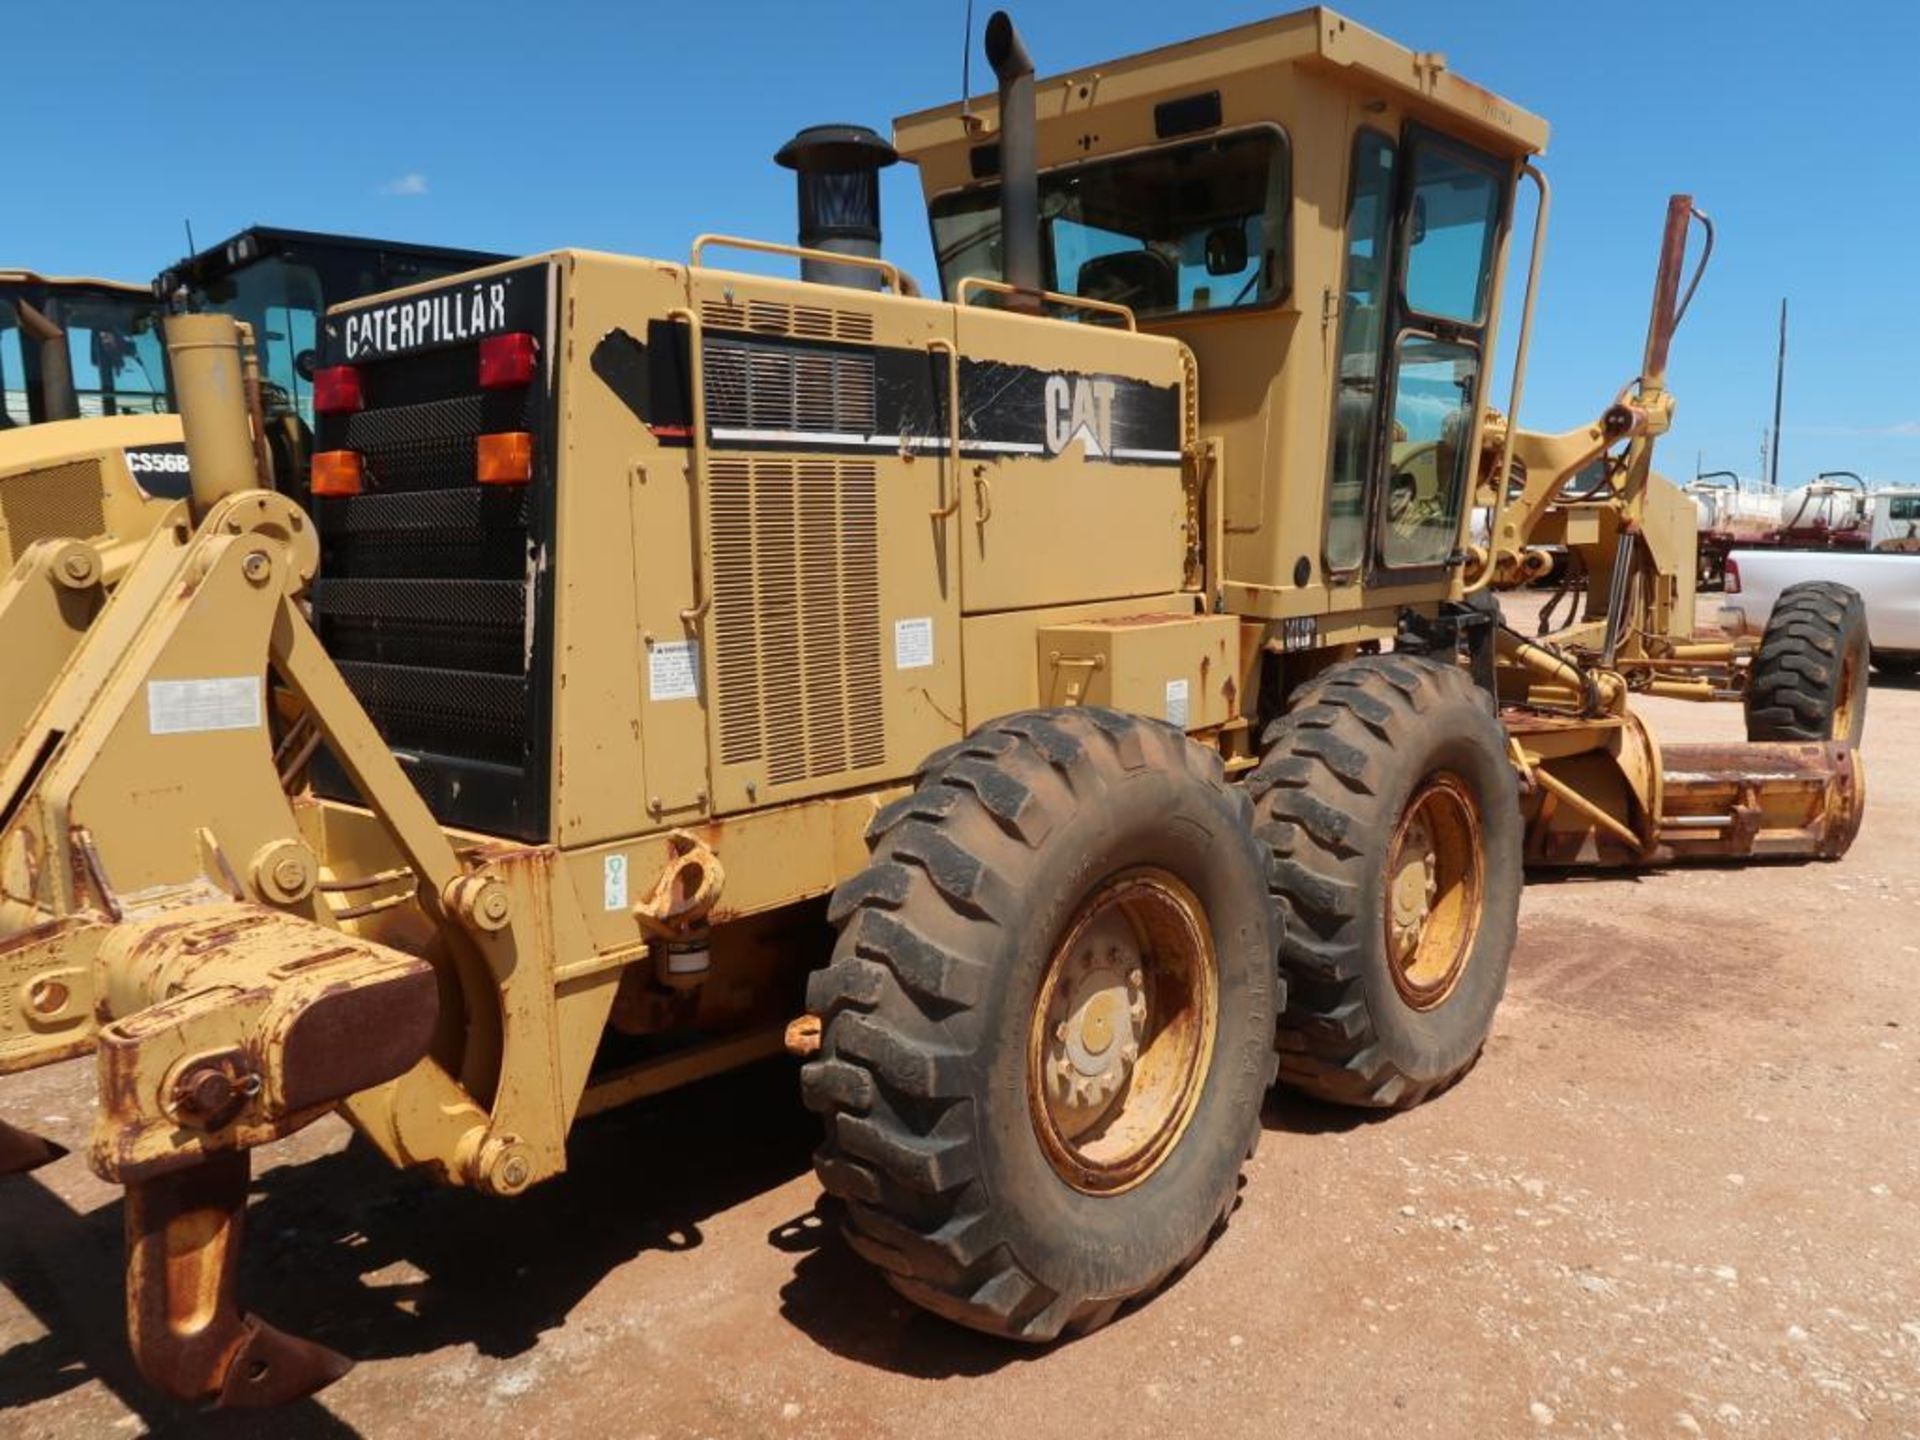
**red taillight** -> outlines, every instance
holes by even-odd
[[[310,489],[315,496],[328,497],[345,497],[361,494],[363,479],[363,466],[360,454],[350,450],[316,452],[312,459],[310,474]]]
[[[1724,578],[1724,593],[1731,594],[1741,593],[1741,580],[1738,562],[1730,557],[1725,563]]]
[[[532,465],[532,436],[525,431],[479,435],[476,452],[476,478],[480,484],[518,484],[530,481]]]
[[[533,335],[522,331],[485,337],[479,342],[479,386],[484,389],[502,389],[523,386],[531,382],[535,372],[536,343]]]
[[[359,412],[364,406],[358,370],[349,364],[318,369],[313,375],[313,407],[316,414],[327,415]]]

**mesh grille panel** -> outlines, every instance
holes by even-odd
[[[715,668],[722,763],[763,762],[774,784],[816,779],[879,763],[884,759],[876,517],[876,469],[863,461],[720,458],[709,465],[714,563]]]
[[[728,299],[702,301],[700,311],[703,325],[720,330],[749,330],[759,333],[867,343],[873,339],[874,323],[871,314],[820,307],[755,299],[744,304]]]
[[[706,404],[709,422],[714,426],[822,433],[872,434],[875,422],[875,363],[872,355],[843,355],[820,351],[777,350],[716,340],[705,349]]]
[[[519,581],[424,579],[333,579],[316,581],[311,590],[315,610],[327,617],[328,650],[336,659],[410,664],[423,667],[471,669],[518,675],[525,671],[526,585]]]
[[[87,460],[25,472],[0,480],[0,515],[6,522],[12,554],[15,558],[29,545],[44,538],[93,538],[105,530],[100,462]]]
[[[485,487],[469,485],[459,490],[406,492],[317,500],[318,521],[323,539],[322,573],[330,577],[500,578],[521,579],[527,571],[530,492],[526,487]]]
[[[513,390],[473,393],[366,409],[343,417],[334,445],[361,453],[368,490],[379,493],[465,488],[475,483],[477,437],[481,434],[531,430],[538,388],[531,386]],[[380,387],[389,392],[399,388],[394,371],[411,357],[366,368],[380,372]]]
[[[518,769],[523,763],[522,752],[527,683],[523,677],[450,669],[432,669],[342,660],[338,668],[390,747],[399,750],[416,750]]]
[[[366,489],[354,497],[320,497],[313,505],[323,554],[311,598],[317,633],[438,821],[491,834],[540,841],[548,836],[542,540],[550,523],[552,460],[541,440],[550,394],[542,371],[526,386],[487,391],[478,389],[478,345],[466,343],[382,357],[359,365],[366,408],[351,414],[318,417],[316,447],[357,451],[365,467]],[[535,435],[535,476],[524,486],[480,485],[476,476],[476,437],[517,430]],[[546,307],[542,288],[523,272],[509,324],[537,330]],[[352,797],[352,787],[339,766],[325,756],[315,764],[316,786],[325,794]]]

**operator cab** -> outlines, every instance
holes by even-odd
[[[1545,122],[1450,74],[1441,56],[1410,52],[1327,10],[1308,10],[1035,84],[1040,283],[1055,318],[1101,321],[1068,300],[1116,302],[1130,307],[1142,329],[1180,338],[1198,359],[1201,433],[1223,453],[1227,608],[1278,617],[1378,604],[1360,591],[1394,589],[1397,599],[1423,599],[1457,585],[1516,179],[1545,142]],[[894,145],[922,168],[942,289],[965,300],[964,279],[1004,277],[1002,118],[992,98],[900,118]]]
[[[148,288],[106,280],[47,277],[26,270],[0,270],[0,431],[61,419],[162,413],[170,408],[166,391],[164,347],[157,322],[160,308]]]
[[[276,472],[290,492],[304,497],[312,444],[314,367],[319,319],[330,305],[493,264],[506,257],[490,253],[257,226],[177,262],[154,281],[153,294],[179,311],[228,313],[252,326],[261,370],[263,409]]]

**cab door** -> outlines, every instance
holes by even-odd
[[[1442,577],[1454,560],[1477,441],[1498,262],[1511,188],[1511,170],[1497,159],[1423,127],[1408,125],[1399,141],[1371,127],[1358,131],[1352,160],[1324,560],[1330,576],[1410,585]]]
[[[1495,277],[1510,190],[1510,171],[1496,159],[1452,139],[1413,125],[1407,131],[1400,184],[1393,348],[1388,360],[1387,427],[1380,451],[1384,481],[1378,486],[1372,510],[1375,566],[1393,583],[1435,578],[1456,562],[1462,515],[1472,477],[1491,331]]]

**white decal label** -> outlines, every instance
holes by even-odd
[[[624,911],[629,904],[629,866],[627,856],[612,852],[604,857],[603,868],[604,909],[609,912]]]
[[[894,627],[895,664],[897,669],[927,668],[934,663],[933,620],[929,617],[896,620]]]
[[[1184,730],[1188,725],[1190,712],[1189,693],[1189,683],[1186,677],[1167,681],[1165,687],[1164,717],[1167,723]]]
[[[505,330],[507,322],[506,303],[512,276],[472,283],[465,288],[410,298],[349,313],[340,318],[345,359],[352,362],[414,349],[456,343]]]
[[[175,451],[158,448],[142,450],[129,449],[123,452],[129,469],[136,479],[144,475],[187,475],[191,469],[185,450]]]
[[[649,698],[653,701],[666,701],[698,698],[698,642],[655,643],[649,654]]]
[[[263,719],[262,679],[259,675],[202,679],[150,681],[147,688],[150,732],[155,735],[182,734],[259,728]]]

